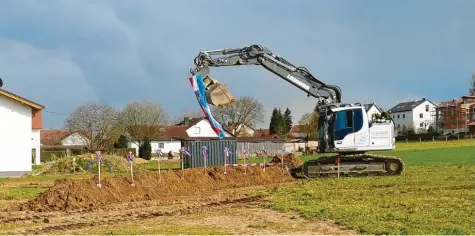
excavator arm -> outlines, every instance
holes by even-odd
[[[289,82],[311,96],[316,97],[319,101],[319,105],[341,103],[341,90],[338,86],[332,85],[328,85],[319,80],[315,77],[304,67],[299,67],[295,66],[279,56],[274,54],[268,49],[259,45],[252,45],[243,48],[203,51],[196,57],[194,62],[197,67],[190,71],[192,75],[201,74],[207,87],[207,91],[208,103],[216,106],[228,104],[236,100],[230,94],[225,85],[210,77],[210,67],[236,66],[245,65],[261,65],[266,69]]]

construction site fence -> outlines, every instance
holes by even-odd
[[[283,147],[284,147],[285,143],[281,142],[263,141],[265,142],[238,142],[237,145],[237,152],[240,157],[245,155],[244,151],[246,151],[248,155],[253,156],[260,156],[264,155],[263,150],[264,150],[270,155],[281,152]]]
[[[466,134],[446,135],[429,135],[426,134],[422,135],[401,136],[396,137],[396,141],[402,142],[403,141],[407,142],[412,141],[451,141],[456,140],[471,139],[475,139],[475,134]]]

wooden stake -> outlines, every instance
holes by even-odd
[[[131,186],[135,186],[134,182],[133,171],[133,161],[130,161],[130,170],[132,183]]]

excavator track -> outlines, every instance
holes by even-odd
[[[345,176],[350,176],[354,177],[363,176],[390,176],[399,175],[404,171],[405,167],[404,162],[398,157],[369,154],[356,154],[352,155],[345,155],[325,156],[318,159],[305,162],[301,167],[291,168],[290,172],[294,177],[317,178]],[[341,163],[338,166],[338,157]]]

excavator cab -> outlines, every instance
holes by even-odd
[[[206,76],[203,80],[206,90],[206,95],[207,103],[208,103],[215,106],[224,106],[236,101],[237,101],[237,98],[233,97],[229,91],[226,85],[209,76]]]

